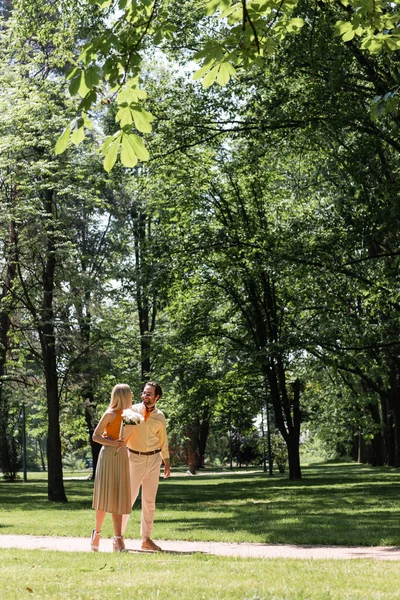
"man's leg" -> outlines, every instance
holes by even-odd
[[[146,473],[142,481],[142,509],[141,524],[142,548],[152,550],[159,550],[160,548],[154,544],[151,539],[151,534],[153,526],[156,503],[156,497],[159,483],[161,460],[160,455],[157,454],[146,459],[148,464]]]
[[[146,457],[140,456],[129,452],[130,485],[131,489],[131,498],[132,508],[135,503],[140,489],[141,484],[146,472]],[[122,535],[124,535],[127,526],[129,515],[123,515],[122,520]]]

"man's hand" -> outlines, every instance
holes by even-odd
[[[164,459],[164,478],[169,478],[171,473],[170,465],[169,460],[170,459]]]

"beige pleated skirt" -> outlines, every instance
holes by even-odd
[[[116,453],[116,448],[111,446],[103,446],[99,454],[95,478],[92,507],[109,513],[118,514],[130,514],[132,507],[130,486],[129,463],[128,452],[126,448],[120,448]]]

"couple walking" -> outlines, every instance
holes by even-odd
[[[132,392],[127,384],[117,384],[112,390],[110,404],[100,420],[93,434],[93,440],[103,445],[100,452],[96,472],[92,506],[96,511],[95,527],[91,537],[91,551],[98,551],[102,524],[107,512],[112,514],[114,531],[113,550],[119,552],[126,551],[123,537],[131,509],[142,486],[142,506],[141,523],[142,549],[155,551],[161,549],[150,539],[154,518],[156,497],[159,481],[161,463],[164,462],[164,478],[168,478],[170,474],[168,444],[164,414],[155,406],[162,395],[161,386],[156,382],[148,382],[144,387],[141,398],[143,402],[132,406]],[[122,412],[130,409],[138,414],[139,425],[127,424],[121,427],[124,418]]]

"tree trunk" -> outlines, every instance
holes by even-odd
[[[368,446],[368,463],[374,466],[382,466],[384,463],[384,459],[382,450],[383,446],[383,440],[382,431],[378,431]],[[382,429],[382,424],[377,401],[369,405],[372,418],[377,425]]]
[[[151,269],[148,263],[148,257],[146,251],[146,242],[150,234],[150,223],[147,219],[146,213],[142,213],[138,212],[133,215],[135,222],[135,274],[136,296],[137,308],[139,321],[141,356],[141,377],[143,384],[151,378],[151,361],[152,335],[155,329],[156,313],[156,297],[151,298]]]
[[[383,444],[384,460],[384,464],[388,466],[394,466],[395,454],[394,432],[393,421],[393,417],[389,409],[388,402],[387,394],[380,393],[380,398],[383,426]]]
[[[292,435],[287,437],[286,441],[288,452],[289,476],[289,480],[299,480],[302,478],[300,462],[299,445],[299,438]]]
[[[300,401],[300,381],[296,380],[293,387],[293,399],[291,404],[286,386],[284,373],[283,372],[278,380],[277,373],[277,365],[275,361],[271,359],[265,373],[269,386],[271,397],[271,402],[274,409],[275,421],[277,426],[285,441],[288,453],[289,473],[289,479],[294,480],[298,480],[302,478],[300,463],[300,426],[301,422]]]
[[[205,467],[205,456],[207,441],[209,433],[210,425],[210,421],[208,417],[204,417],[199,426],[198,437],[198,446],[197,461],[196,466],[197,470]]]
[[[389,405],[393,416],[394,428],[394,467],[400,467],[400,393],[398,388],[396,384],[393,385],[395,386],[391,388],[389,392]]]
[[[48,479],[48,499],[55,502],[67,502],[63,479],[61,438],[60,433],[59,410],[58,379],[57,376],[55,346],[55,341],[54,336],[44,333],[45,340],[44,345],[43,352],[46,387],[48,418],[47,449]],[[46,329],[52,328],[50,324]]]
[[[83,374],[84,382],[82,391],[84,415],[87,429],[92,458],[92,475],[91,479],[94,480],[96,471],[99,454],[101,449],[101,445],[93,441],[93,434],[97,425],[96,404],[93,388],[93,369],[91,355],[87,350],[90,348],[92,323],[90,308],[91,300],[91,293],[87,290],[83,295],[83,300],[76,302],[75,307],[78,317],[80,329],[80,334],[85,350],[85,360],[80,362],[79,371]],[[88,269],[86,258],[82,257],[82,271],[87,273]]]
[[[10,308],[4,308],[0,313],[0,440],[0,462],[3,472],[7,473],[11,473],[13,469],[8,441],[8,429],[7,427],[9,418],[8,405],[4,392],[3,381],[8,349],[9,345],[8,336],[11,326],[10,313]],[[16,230],[15,229],[15,224],[12,220],[9,224],[9,243],[10,253],[7,259],[5,274],[3,280],[1,299],[1,306],[6,306],[4,301],[10,294],[16,274],[15,243]],[[13,193],[15,196],[15,189]]]
[[[137,292],[137,305],[139,320],[140,337],[141,359],[141,379],[143,384],[150,379],[151,365],[150,355],[151,351],[151,333],[149,330],[149,314],[148,301],[147,297],[144,297],[144,291]],[[139,281],[137,285],[140,285]]]
[[[99,454],[102,446],[99,444],[93,441],[92,437],[96,426],[97,425],[95,408],[96,404],[94,398],[93,390],[91,388],[84,391],[84,414],[88,432],[89,437],[89,441],[91,449],[92,459],[92,478],[94,481],[96,471]]]
[[[43,358],[47,400],[48,418],[47,452],[48,474],[48,499],[55,502],[67,502],[63,481],[61,438],[60,434],[58,376],[57,372],[55,322],[53,303],[54,295],[54,277],[56,265],[56,247],[54,237],[54,228],[52,219],[53,197],[53,190],[45,190],[45,206],[48,217],[47,238],[47,253],[43,276],[43,301],[41,315],[41,324],[39,328],[39,332]]]
[[[196,474],[196,464],[197,442],[197,435],[193,427],[188,427],[186,435],[186,457],[189,471],[192,475]]]

